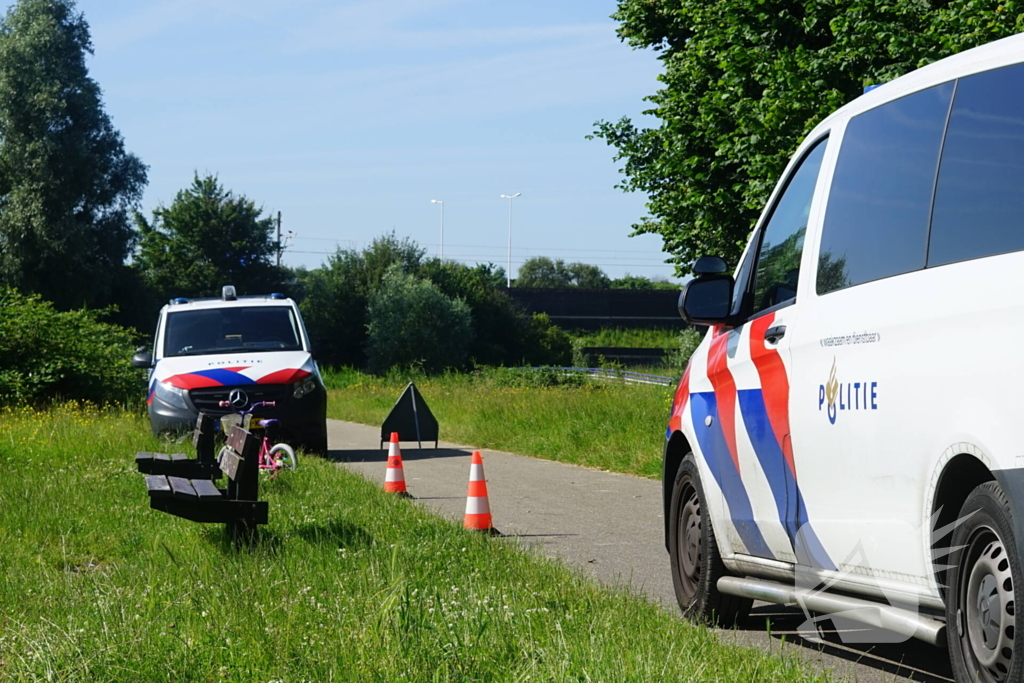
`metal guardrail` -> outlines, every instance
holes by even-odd
[[[551,370],[587,374],[596,379],[607,380],[619,380],[629,384],[643,384],[673,387],[678,384],[678,378],[602,368],[572,367],[533,367],[522,369],[539,370]]]

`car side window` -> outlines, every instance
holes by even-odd
[[[894,100],[852,118],[847,125],[837,159],[823,225],[815,290],[821,294],[924,268],[931,201],[942,140],[954,85],[946,83]]]
[[[817,143],[804,157],[797,169],[791,175],[783,192],[777,201],[768,220],[761,231],[762,236],[758,251],[753,296],[753,314],[795,300],[800,270],[801,257],[810,209],[826,146],[827,138]]]
[[[1024,139],[1024,65],[1019,64],[962,78],[957,84],[943,149],[935,195],[927,265],[931,267],[1024,249]]]

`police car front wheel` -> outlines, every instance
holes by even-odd
[[[697,621],[728,627],[745,618],[752,604],[752,600],[720,593],[717,588],[718,579],[728,574],[720,557],[696,463],[692,452],[684,458],[677,472],[673,488],[670,512],[669,547],[675,593],[681,608],[686,616]]]

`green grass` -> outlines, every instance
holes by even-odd
[[[604,328],[594,331],[585,331],[569,332],[572,336],[583,340],[584,346],[605,347],[629,347],[674,349],[678,347],[681,329],[675,328],[633,329],[623,328]]]
[[[272,519],[254,546],[238,550],[225,540],[221,525],[200,525],[149,509],[142,476],[133,471],[133,451],[157,448],[139,415],[66,407],[39,414],[26,410],[0,412],[0,461],[5,475],[0,504],[0,680],[117,682],[308,681],[810,681],[797,662],[721,644],[713,633],[624,592],[606,589],[509,541],[477,535],[424,512],[411,502],[381,493],[376,486],[321,459],[306,457],[298,470],[262,486]]]
[[[493,369],[484,372],[413,378],[440,425],[441,436],[444,440],[654,478],[660,478],[663,443],[674,388],[585,380],[561,380],[552,373]],[[330,392],[328,404],[328,417],[380,426],[410,378],[398,372],[382,379],[347,368],[324,375]]]

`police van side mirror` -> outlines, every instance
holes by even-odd
[[[139,347],[131,360],[131,366],[138,368],[145,368],[147,369],[153,367],[153,359],[152,354],[143,347]]]
[[[714,325],[727,324],[730,317],[734,285],[732,275],[705,275],[688,282],[680,294],[679,311],[683,319],[693,325]]]

